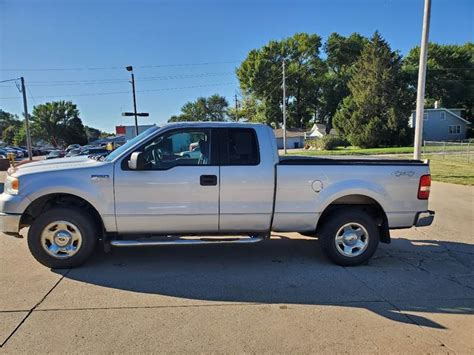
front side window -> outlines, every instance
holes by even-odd
[[[440,112],[440,118],[441,120],[445,120],[446,118],[446,112],[442,111],[444,112]]]
[[[186,130],[174,131],[161,135],[146,143],[141,149],[144,161],[144,166],[146,170],[165,170],[177,166],[187,166],[210,165],[210,134],[209,130],[192,129],[194,130]]]

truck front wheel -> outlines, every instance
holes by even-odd
[[[379,229],[374,218],[364,211],[360,209],[341,209],[328,216],[328,220],[322,222],[324,223],[319,234],[321,237],[321,246],[326,255],[335,263],[342,266],[352,266],[359,265],[369,260],[376,251],[379,241]]]
[[[76,267],[84,263],[94,250],[98,237],[96,225],[90,215],[82,210],[75,208],[66,207],[62,208],[55,208],[48,210],[35,219],[31,225],[28,234],[28,244],[30,251],[36,260],[47,267],[59,269],[70,268]]]

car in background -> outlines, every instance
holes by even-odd
[[[17,151],[18,151],[22,152],[24,157],[27,157],[28,155],[28,150],[21,148],[22,147],[12,146],[14,147],[10,147],[13,149]]]
[[[5,149],[1,148],[0,149],[0,159],[6,159],[8,157],[8,153]]]
[[[102,147],[94,146],[84,146],[86,147],[77,148],[70,150],[66,155],[66,157],[85,156],[101,156],[106,155],[110,152],[108,150]]]
[[[66,157],[72,157],[81,155],[82,149],[80,148],[76,148],[69,150],[65,156]]]
[[[65,155],[64,151],[60,150],[53,150],[49,152],[50,153],[46,155],[45,159],[50,159],[61,158],[65,156]]]
[[[4,148],[8,153],[14,153],[16,158],[16,159],[20,159],[24,157],[24,152],[20,149],[13,147],[8,146]]]
[[[92,147],[88,148],[82,149],[80,154],[79,155],[95,156],[99,156],[106,155],[110,152],[106,149],[101,147]]]
[[[41,149],[40,149],[36,147],[32,147],[32,152],[33,156],[39,156],[43,155]],[[18,147],[24,150],[26,154],[24,155],[27,156],[28,154],[28,148],[25,146],[20,146]]]
[[[67,153],[74,149],[77,149],[81,147],[81,145],[77,144],[73,144],[69,145],[66,149],[66,151]]]

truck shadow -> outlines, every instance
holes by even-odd
[[[474,264],[474,245],[462,243],[427,240],[410,240],[402,238],[394,238],[391,245],[381,245],[377,253],[367,265],[349,268],[339,267],[328,261],[321,253],[317,240],[307,239],[291,239],[281,236],[273,236],[271,240],[251,245],[228,245],[172,246],[137,249],[116,249],[109,255],[99,252],[84,266],[67,272],[67,278],[104,287],[136,292],[189,299],[222,302],[296,304],[338,306],[364,308],[394,321],[443,329],[444,326],[420,314],[450,313],[455,314],[474,314],[474,285],[472,272]]]

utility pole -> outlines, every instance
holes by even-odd
[[[239,121],[238,108],[238,101],[237,94],[234,95],[235,105],[235,115],[236,121]]]
[[[25,127],[26,133],[27,147],[29,159],[31,162],[32,158],[32,147],[30,131],[29,126],[29,121],[27,105],[27,101],[25,85],[24,77],[20,77],[21,83],[21,89],[23,97],[24,112],[25,120]]]
[[[134,77],[133,68],[132,66],[128,66],[127,65],[126,70],[131,72],[131,80],[133,95],[134,114],[135,120],[135,136],[139,135],[138,134],[138,127],[137,108],[136,101],[135,82]]]
[[[416,111],[414,150],[414,159],[420,159],[421,155],[421,149],[423,129],[424,103],[425,92],[426,70],[428,50],[429,29],[430,23],[431,0],[425,0],[424,5],[424,11],[421,43],[420,50],[417,90]]]
[[[285,67],[285,62],[284,60],[282,64],[283,80],[282,84],[283,92],[283,104],[282,108],[283,114],[283,136],[284,154],[288,153],[287,152],[286,139],[286,86]]]

